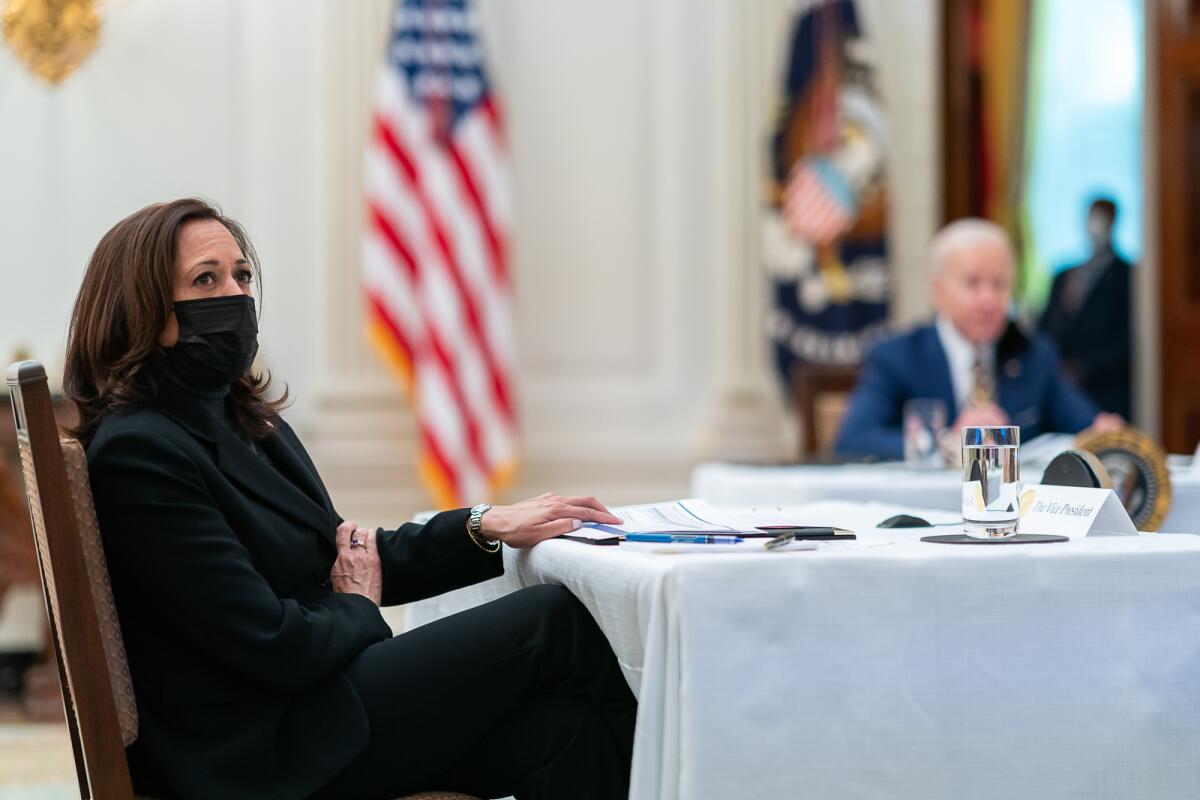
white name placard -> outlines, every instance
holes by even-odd
[[[1136,535],[1138,531],[1113,490],[1045,485],[1028,485],[1021,493],[1020,533],[1048,534],[1066,536],[1073,539],[1089,535]]]

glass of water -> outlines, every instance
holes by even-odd
[[[962,496],[963,533],[976,538],[1006,538],[1017,534],[1020,510],[1019,445],[1019,428],[1015,426],[988,426],[984,427],[963,427],[961,431],[963,477]]]

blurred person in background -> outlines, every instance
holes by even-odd
[[[954,433],[962,426],[1019,425],[1023,442],[1044,432],[1077,432],[1092,425],[1107,429],[1121,427],[1121,418],[1101,411],[1061,373],[1054,345],[1044,336],[1026,336],[1010,318],[1015,257],[1008,236],[1000,226],[982,219],[962,219],[948,225],[932,239],[930,254],[932,304],[936,314],[934,323],[898,335],[877,345],[865,358],[834,448],[843,457],[903,458],[902,414],[906,400],[931,397],[943,401]]]
[[[1040,330],[1052,338],[1058,347],[1064,370],[1101,409],[1131,418],[1131,265],[1116,252],[1113,245],[1113,231],[1117,215],[1117,206],[1111,199],[1099,198],[1090,204],[1086,223],[1093,254],[1086,262],[1059,272],[1054,279],[1046,307],[1040,322]]]

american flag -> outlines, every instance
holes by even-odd
[[[364,251],[364,283],[371,341],[400,377],[413,404],[419,432],[421,477],[440,508],[459,507],[492,497],[511,477],[515,468],[517,440],[512,382],[511,290],[506,255],[511,216],[506,155],[498,110],[484,73],[477,16],[465,0],[397,0],[385,65],[380,71],[366,165],[367,220]]]

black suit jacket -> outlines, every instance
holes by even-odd
[[[105,418],[87,448],[90,477],[140,714],[140,735],[130,759],[136,782],[153,767],[185,798],[294,798],[309,795],[355,757],[366,744],[370,728],[361,700],[342,670],[367,646],[390,638],[391,631],[370,599],[332,590],[328,574],[336,556],[335,528],[341,521],[308,455],[290,427],[280,419],[256,452],[187,392],[165,381],[156,407]],[[385,605],[409,602],[502,574],[502,560],[475,547],[465,532],[466,510],[440,513],[424,526],[409,524],[378,534]]]
[[[1131,409],[1131,266],[1114,253],[1075,312],[1070,314],[1063,306],[1063,293],[1070,270],[1062,271],[1055,277],[1040,327],[1056,341],[1063,362],[1076,376],[1082,388],[1103,410],[1121,414],[1129,420]]]

